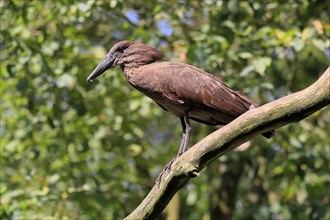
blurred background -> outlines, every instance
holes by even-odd
[[[257,1],[253,0],[157,1],[90,0],[78,1],[62,0],[54,1],[0,0],[1,28],[0,42],[1,56],[1,121],[0,128],[1,148],[0,219],[120,219],[126,216],[142,201],[165,164],[176,155],[181,139],[181,128],[179,120],[128,85],[119,68],[108,71],[92,83],[86,82],[86,78],[115,42],[125,39],[152,45],[164,52],[166,60],[185,62],[211,73],[220,78],[233,89],[242,91],[259,103],[263,104],[303,89],[316,81],[329,65],[330,52],[329,45],[330,22],[328,1],[316,0]],[[329,219],[330,170],[329,127],[329,106],[313,114],[303,121],[280,128],[274,138],[268,140],[260,136],[252,140],[248,149],[242,152],[231,152],[215,161],[202,172],[201,176],[190,181],[173,199],[160,219]],[[215,129],[194,122],[190,145],[197,142]]]

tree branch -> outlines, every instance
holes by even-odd
[[[126,220],[145,219],[153,219],[160,214],[177,191],[183,187],[188,182],[191,177],[197,176],[202,169],[210,163],[219,157],[234,149],[243,143],[264,132],[269,130],[278,128],[290,123],[296,122],[306,117],[330,103],[330,67],[329,67],[316,82],[307,88],[303,90],[271,102],[255,109],[250,110],[239,117],[227,125],[209,135],[193,146],[176,160],[174,162],[170,171],[164,175],[160,184],[156,184],[142,202],[130,215],[125,218]]]

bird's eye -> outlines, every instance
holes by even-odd
[[[116,50],[119,52],[122,52],[126,49],[124,47],[120,47]]]

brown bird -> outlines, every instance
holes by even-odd
[[[183,136],[179,150],[176,158],[186,151],[191,130],[189,119],[209,125],[225,125],[250,109],[258,106],[252,100],[240,92],[234,91],[217,78],[193,66],[184,63],[168,62],[154,62],[161,59],[165,56],[159,51],[153,47],[139,43],[124,40],[116,43],[98,65],[92,73],[88,76],[87,80],[91,81],[109,69],[117,65],[120,66],[126,79],[133,87],[152,99],[161,107],[165,110],[170,112],[180,118],[183,132]],[[268,138],[274,136],[274,131],[272,130],[261,134]],[[170,168],[170,167],[175,158],[171,162],[166,165],[162,173]],[[157,179],[161,179],[161,174]]]

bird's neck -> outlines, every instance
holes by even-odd
[[[134,62],[130,62],[128,63],[123,63],[119,65],[122,71],[124,72],[126,70],[130,69],[134,69],[144,65],[148,65],[146,64]]]
[[[149,47],[145,48],[144,47],[140,48],[136,48],[133,50],[129,51],[123,55],[123,57],[119,60],[118,64],[124,72],[128,69],[132,69],[139,68],[139,67],[153,63],[158,60],[161,60],[164,56],[162,53],[157,50],[153,48]]]
[[[132,77],[129,75],[136,74],[140,71],[138,69],[143,66],[150,65],[148,64],[154,63],[154,61],[150,62],[146,62],[146,60],[141,60],[138,62],[139,60],[137,60],[133,62],[125,62],[119,65],[127,80]]]
[[[138,67],[139,66],[125,65],[120,65],[120,67],[127,81],[130,82],[131,79],[134,74],[134,72],[137,72],[135,71]]]

